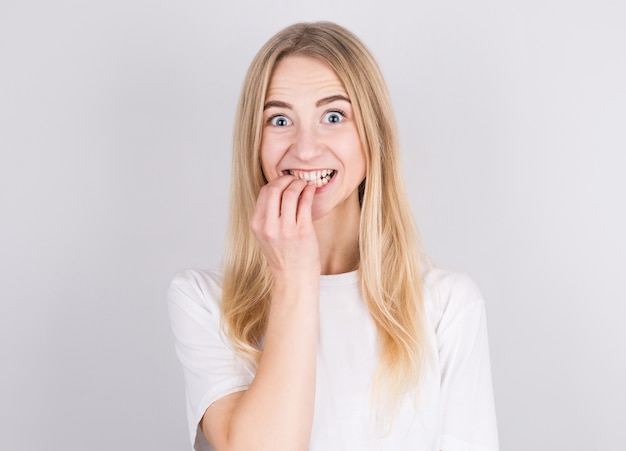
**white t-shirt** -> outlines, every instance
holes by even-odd
[[[431,357],[418,398],[407,396],[394,422],[391,431],[386,433],[373,426],[370,404],[371,398],[371,383],[378,359],[376,330],[360,291],[358,272],[320,276],[320,339],[318,348],[315,409],[309,451],[498,451],[498,443],[484,305],[480,291],[468,276],[432,268],[424,276],[423,295],[428,321],[428,334]],[[206,441],[198,425],[205,411],[212,403],[229,394],[246,389],[255,376],[240,361],[220,329],[221,274],[214,272],[188,270],[178,275],[172,282],[168,293],[170,317],[176,343],[176,351],[184,369],[189,427],[194,451],[208,451],[213,449]]]

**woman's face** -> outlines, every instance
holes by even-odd
[[[350,100],[342,83],[332,69],[320,60],[302,56],[289,56],[278,63],[271,78],[264,107],[264,121],[260,153],[263,172],[268,181],[287,173],[317,185],[313,207],[313,219],[317,220],[331,213],[340,215],[358,212],[358,187],[365,177],[366,166],[364,154],[358,133]]]

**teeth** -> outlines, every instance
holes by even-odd
[[[332,177],[334,175],[335,171],[331,169],[323,169],[325,170],[311,171],[301,171],[287,170],[286,172],[302,180],[306,181],[310,184],[314,184],[318,187],[322,186],[328,183]]]

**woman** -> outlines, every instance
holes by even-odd
[[[418,242],[401,179],[397,138],[389,97],[381,74],[369,51],[352,33],[335,24],[324,22],[289,26],[269,40],[254,59],[246,77],[235,123],[230,225],[222,272],[186,271],[175,278],[169,291],[170,313],[179,356],[185,372],[191,437],[196,450],[498,450],[483,302],[475,285],[465,276],[428,268],[419,255]]]

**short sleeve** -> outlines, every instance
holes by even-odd
[[[186,401],[190,435],[194,450],[199,451],[211,450],[199,428],[199,423],[207,408],[214,402],[232,393],[247,389],[252,380],[253,376],[240,361],[226,338],[221,331],[219,302],[221,298],[220,276],[215,273],[188,270],[176,276],[170,285],[168,292],[168,305],[176,352],[183,368],[186,387]]]
[[[499,446],[492,383],[486,320],[485,305],[482,296],[476,285],[468,276],[461,274],[452,274],[442,281],[442,315],[436,331],[441,373],[441,426],[441,450],[446,451],[497,451]]]

